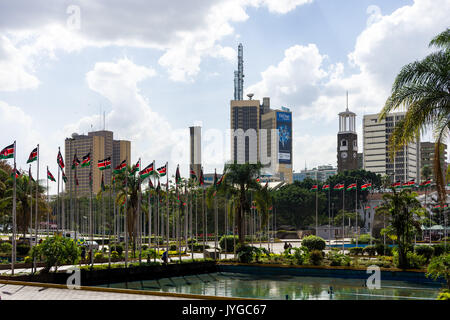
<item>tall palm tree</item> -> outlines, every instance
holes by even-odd
[[[383,214],[390,218],[388,225],[384,231],[391,239],[396,241],[398,246],[399,261],[399,265],[402,269],[408,267],[407,252],[410,251],[415,234],[420,234],[420,221],[415,220],[415,216],[424,216],[424,210],[421,206],[421,203],[416,199],[417,194],[408,190],[404,190],[397,192],[395,188],[392,188],[393,193],[387,193],[383,195],[383,203],[376,211],[377,215]]]
[[[392,91],[380,115],[380,119],[384,119],[390,112],[399,109],[406,109],[405,118],[396,125],[389,141],[391,157],[406,144],[417,140],[421,134],[429,127],[433,127],[436,144],[435,145],[434,169],[438,193],[441,202],[445,202],[445,189],[440,161],[440,142],[447,138],[450,121],[450,29],[448,28],[438,35],[429,43],[429,47],[435,47],[441,49],[430,54],[422,60],[413,62],[403,67],[397,76],[392,87]]]
[[[261,163],[254,164],[250,164],[226,164],[223,173],[225,176],[222,183],[218,186],[218,193],[225,194],[235,199],[235,221],[239,238],[239,243],[244,245],[245,237],[243,225],[245,214],[250,212],[250,192],[255,191],[260,189],[260,186],[256,179],[260,174],[261,167]]]

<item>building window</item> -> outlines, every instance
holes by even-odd
[[[341,146],[347,146],[347,139],[346,141],[345,139],[341,141]]]

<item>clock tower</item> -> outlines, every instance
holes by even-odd
[[[339,131],[337,137],[337,161],[338,165],[337,168],[338,173],[347,170],[354,170],[358,168],[358,162],[357,155],[358,151],[357,140],[357,134],[355,129],[356,121],[356,114],[348,110],[348,92],[347,94],[347,107],[345,112],[339,113]]]

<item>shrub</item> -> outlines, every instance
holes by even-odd
[[[442,244],[433,245],[434,252],[434,256],[439,256],[445,253],[449,253],[450,251],[450,246],[448,243],[446,247],[445,244],[441,243]]]
[[[253,247],[254,249],[254,256],[256,260],[258,263],[264,254],[268,259],[270,256],[270,255],[269,251],[265,248],[261,247],[262,248]]]
[[[362,255],[363,253],[364,248],[362,247],[351,247],[353,248],[349,248],[350,254],[355,255]]]
[[[6,253],[10,253],[12,250],[12,244],[8,242],[4,242],[0,243],[0,252]]]
[[[147,251],[147,255],[151,256],[149,257],[153,259],[155,258],[159,258],[160,256],[158,252],[154,249],[150,249]]]
[[[323,252],[319,250],[311,250],[308,255],[309,261],[311,264],[316,265],[321,265],[321,264],[323,260]]]
[[[234,241],[237,245],[239,243],[238,238],[237,236],[229,235],[225,235],[221,237],[219,243],[221,249],[225,251],[225,247],[229,253],[234,251]],[[226,243],[226,247],[225,245]]]
[[[310,251],[314,250],[318,250],[320,251],[325,249],[326,245],[326,244],[325,240],[320,237],[312,235],[306,237],[301,241],[302,246],[304,246]]]
[[[245,245],[238,245],[236,249],[236,252],[239,262],[244,263],[250,263],[253,259],[255,253],[255,249],[257,248],[251,246]]]
[[[26,243],[20,243],[16,245],[16,250],[18,255],[23,256],[27,255],[29,253],[30,249],[30,245]]]
[[[450,300],[450,291],[448,290],[440,292],[437,298],[437,300]]]
[[[430,262],[427,269],[427,274],[425,276],[430,277],[434,280],[435,280],[440,277],[444,278],[446,280],[447,284],[447,289],[450,290],[450,254],[447,253],[447,254],[439,256],[433,257]]]
[[[209,249],[210,247],[210,246],[206,244],[203,248],[203,243],[196,243],[198,244],[194,244],[193,248],[194,252],[203,252],[205,248],[206,249]]]
[[[26,256],[24,259],[24,263],[27,264],[31,264],[33,262],[33,258],[30,256]]]
[[[118,244],[120,245],[112,245],[110,248],[110,250],[115,251],[117,252],[119,256],[121,256],[123,252],[123,250],[124,250],[122,245]]]
[[[103,253],[101,252],[96,252],[94,255],[94,260],[97,262],[101,261],[103,258]]]
[[[327,255],[327,259],[330,260],[330,265],[333,266],[350,266],[351,259],[347,256],[346,255],[330,251]]]
[[[376,248],[373,244],[372,246],[368,246],[364,247],[363,252],[368,254],[370,256],[374,256],[376,253]]]
[[[422,268],[425,264],[427,259],[423,256],[418,254],[411,251],[410,251],[408,252],[407,253],[407,267],[410,268],[414,269],[418,269]],[[395,249],[393,257],[393,261],[395,266],[399,267],[399,262],[398,251],[396,250]]]
[[[169,251],[176,251],[177,249],[177,248],[176,244],[171,244],[169,247]]]
[[[420,255],[424,256],[426,258],[426,262],[428,262],[431,258],[433,256],[434,250],[433,246],[425,245],[418,245],[414,247],[415,252]]]
[[[44,261],[46,265],[44,272],[48,272],[51,267],[55,267],[55,272],[59,266],[65,263],[71,264],[75,264],[78,260],[80,255],[80,249],[72,239],[59,236],[55,236],[46,239],[40,244],[33,247],[32,252],[32,256],[42,256]]]
[[[359,236],[358,240],[358,244],[369,244],[371,241],[372,239],[372,243],[375,239],[374,238],[369,235],[371,234],[363,234]],[[352,243],[356,243],[357,242],[353,239],[352,238]]]
[[[115,259],[119,258],[119,255],[117,251],[112,251],[111,254],[111,258]]]
[[[307,248],[305,247],[299,247],[301,248],[294,247],[293,250],[294,251],[293,256],[295,263],[299,265],[302,265],[306,259],[308,254]]]

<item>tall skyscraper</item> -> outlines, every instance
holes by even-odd
[[[199,179],[201,168],[201,127],[199,126],[193,126],[189,128],[190,130],[190,170],[192,170],[195,172],[197,179]]]
[[[404,118],[405,112],[388,114],[386,118],[380,121],[378,114],[365,115],[363,119],[363,143],[364,147],[363,154],[364,169],[376,173],[383,175],[387,175],[391,178],[391,182],[399,181],[404,182],[412,180],[420,181],[420,155],[419,157],[420,148],[419,141],[407,145],[397,152],[393,160],[390,159],[389,150],[389,138],[392,133],[397,122]]]
[[[235,77],[234,78],[234,100],[243,100],[243,80],[244,76],[243,71],[243,47],[241,43],[238,46],[238,70],[234,72]]]
[[[338,173],[347,170],[354,170],[358,168],[358,163],[357,154],[358,150],[357,141],[357,134],[355,129],[356,121],[356,114],[348,110],[348,92],[347,94],[347,104],[346,111],[339,113],[339,131],[337,137],[337,153]]]
[[[112,161],[112,170],[116,166],[123,160],[127,159],[128,165],[131,158],[131,152],[130,141],[118,140],[113,140],[113,132],[102,130],[101,131],[89,132],[88,135],[81,135],[74,133],[71,138],[65,138],[65,160],[67,164],[66,175],[68,179],[66,186],[66,191],[73,191],[75,186],[74,182],[75,175],[75,171],[71,169],[72,163],[75,153],[80,161],[86,155],[91,151],[91,161],[93,177],[93,193],[95,194],[101,189],[101,177],[102,173],[97,166],[98,161],[110,157]],[[77,168],[77,176],[78,182],[77,193],[79,196],[88,195],[90,191],[89,182],[89,167],[81,167],[80,164]],[[111,180],[111,170],[103,170],[105,184],[109,184]]]
[[[281,180],[291,183],[293,182],[292,157],[292,139],[293,135],[292,128],[292,114],[289,109],[285,108],[281,110],[271,110],[270,108],[265,110],[265,113],[261,115],[261,154],[260,158],[263,163],[266,159],[270,159],[270,165],[267,167],[269,172],[279,176]],[[264,98],[265,103],[268,103],[268,98]],[[261,108],[264,110],[264,102]],[[275,133],[275,137],[271,136]]]
[[[431,169],[433,173],[430,177],[434,176],[434,172],[435,146],[435,142],[420,142],[420,170],[426,166],[427,166]],[[440,147],[440,163],[444,179],[445,181],[447,166],[446,160],[447,158],[447,145],[441,142]]]

